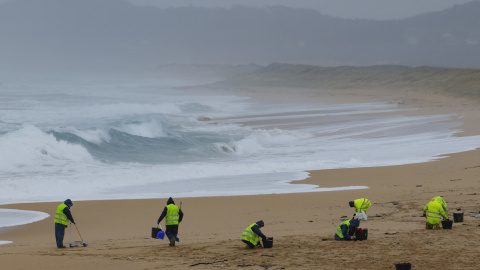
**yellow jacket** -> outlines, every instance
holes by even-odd
[[[373,204],[366,198],[355,199],[354,202],[355,212],[361,212],[362,209],[366,214],[368,208]]]
[[[435,201],[431,201],[424,207],[423,211],[423,215],[426,216],[428,224],[439,224],[441,221],[442,216],[444,220],[448,220],[448,217],[440,204]]]

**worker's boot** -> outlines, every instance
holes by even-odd
[[[174,247],[175,245],[175,238],[172,237],[170,240],[170,242],[169,246]]]

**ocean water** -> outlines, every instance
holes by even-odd
[[[0,80],[0,204],[55,201],[61,202],[68,197],[74,201],[85,200],[215,196],[316,192],[367,188],[359,178],[356,186],[346,186],[340,183],[335,188],[324,188],[320,185],[290,184],[293,180],[308,179],[307,170],[380,166],[417,163],[438,159],[440,155],[470,150],[480,147],[480,136],[456,137],[461,123],[449,120],[457,115],[405,116],[405,110],[393,104],[374,103],[329,105],[315,104],[274,104],[262,102],[244,96],[203,94],[201,89],[180,90],[176,87],[192,83],[183,81],[123,78],[119,80],[96,79],[84,80],[65,79],[59,80]],[[12,226],[45,218],[49,214],[7,210],[1,210],[0,227]]]

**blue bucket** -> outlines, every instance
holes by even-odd
[[[155,236],[159,239],[162,239],[163,240],[165,236],[165,232],[162,230],[160,230],[157,234],[157,236]]]

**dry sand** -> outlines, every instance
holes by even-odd
[[[14,243],[0,246],[0,269],[222,269],[395,269],[395,263],[410,262],[413,269],[479,269],[478,255],[480,251],[480,218],[474,218],[480,212],[480,150],[450,155],[436,161],[419,164],[386,167],[313,171],[310,178],[301,182],[316,184],[322,187],[358,185],[368,185],[370,189],[362,190],[277,195],[197,198],[174,198],[177,205],[181,202],[185,217],[180,226],[180,242],[172,249],[167,241],[150,238],[150,232],[166,203],[166,199],[144,200],[88,201],[74,202],[72,212],[84,239],[88,247],[57,249],[55,245],[53,217],[56,206],[61,202],[9,205],[0,206],[4,208],[35,210],[49,213],[51,217],[36,223],[0,230],[0,239],[14,241]],[[458,99],[430,92],[405,90],[394,91],[372,90],[359,92],[351,90],[339,91],[324,91],[304,89],[251,89],[245,94],[277,102],[357,102],[374,101],[393,102],[405,107],[420,108],[414,114],[456,113],[463,123],[464,135],[480,134],[480,104],[477,100]],[[333,238],[338,225],[354,214],[347,201],[362,197],[368,197],[373,203],[368,212],[369,220],[359,225],[369,230],[368,241],[337,242]],[[423,206],[435,195],[444,196],[449,206],[451,220],[454,212],[463,212],[465,216],[463,223],[454,223],[452,230],[425,230],[425,220],[421,215]],[[266,235],[275,237],[273,248],[248,250],[240,240],[241,232],[250,224],[261,219],[267,224],[262,230]],[[72,240],[81,240],[73,227]],[[69,242],[70,229],[66,230],[65,244]]]

